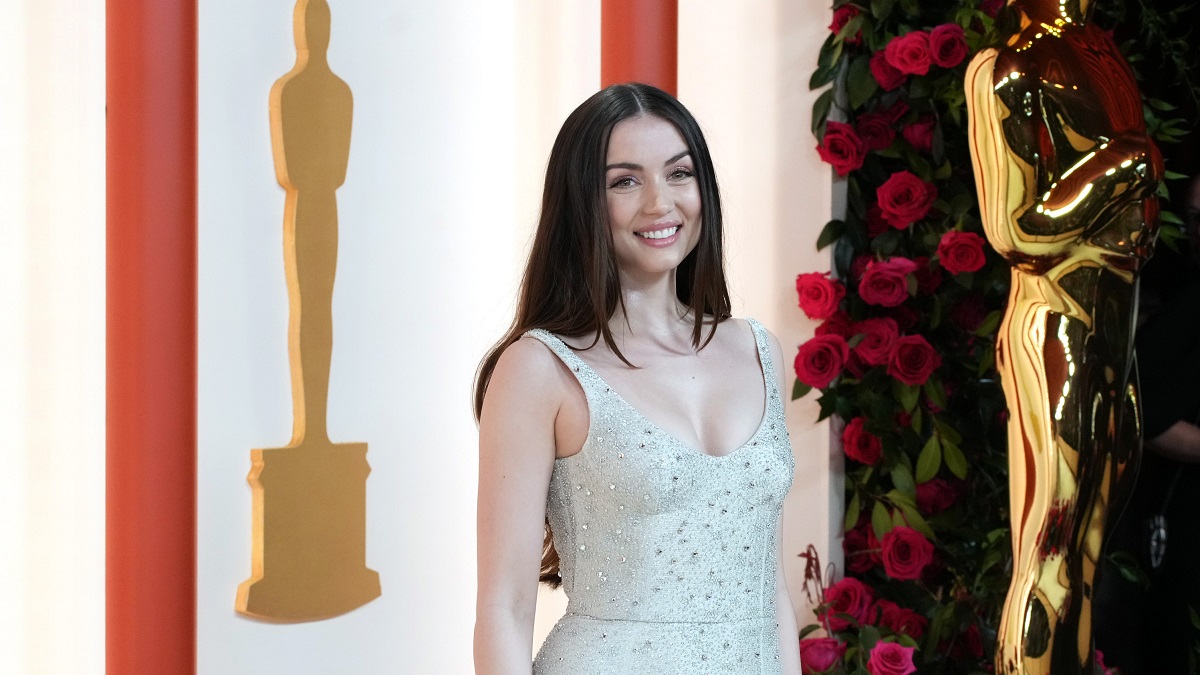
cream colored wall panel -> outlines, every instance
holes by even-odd
[[[0,114],[0,199],[7,206],[0,227],[5,242],[0,250],[0,350],[5,365],[0,370],[0,424],[7,436],[0,448],[0,648],[0,673],[102,673],[104,658],[104,236],[104,3],[45,0],[5,2],[5,19],[0,28],[0,87],[7,93]],[[70,636],[71,649],[62,649],[64,636]]]

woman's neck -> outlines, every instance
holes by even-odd
[[[675,272],[653,280],[638,280],[621,276],[623,309],[619,306],[609,321],[609,328],[619,341],[622,337],[646,338],[669,345],[680,343],[690,344],[690,337],[694,319],[688,307],[679,301],[676,294]]]

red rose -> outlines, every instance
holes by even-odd
[[[917,120],[905,126],[902,131],[902,136],[917,151],[927,154],[932,152],[933,137],[937,122],[933,115],[926,114],[918,117]]]
[[[952,274],[957,274],[965,272],[974,272],[982,268],[986,261],[983,248],[985,240],[975,233],[950,230],[944,234],[938,244],[937,251],[939,262],[943,268]]]
[[[855,128],[858,134],[863,141],[868,151],[872,151],[884,149],[891,145],[895,136],[895,132],[892,126],[893,121],[881,113],[876,112],[861,115],[856,122]]]
[[[854,327],[852,321],[847,313],[839,310],[816,328],[814,332],[817,335],[833,334],[838,335],[848,340],[854,336]]]
[[[973,293],[966,296],[952,307],[948,314],[949,320],[965,332],[973,332],[981,325],[987,313],[982,296],[977,293]]]
[[[887,600],[881,599],[876,602],[876,608],[880,614],[879,625],[886,627],[898,634],[904,634],[918,640],[923,636],[928,624],[928,620],[920,614],[910,609],[902,607]]]
[[[908,675],[915,672],[916,668],[913,662],[914,647],[907,647],[894,642],[886,642],[882,641],[877,643],[871,651],[867,664],[867,669],[870,675]]]
[[[861,282],[862,277],[866,270],[869,264],[875,260],[874,256],[867,254],[857,255],[852,261],[850,271],[853,281]]]
[[[858,7],[850,4],[846,4],[835,10],[829,30],[835,35],[839,34],[846,25],[855,17],[861,13]],[[856,45],[861,43],[862,37],[860,29],[851,36],[847,36],[844,40],[845,44]]]
[[[866,227],[868,236],[873,238],[885,232],[890,227],[883,215],[882,209],[876,204],[872,204],[867,208],[866,219]],[[865,258],[870,259],[870,256],[861,256]]]
[[[850,571],[861,575],[880,564],[878,542],[872,544],[873,531],[869,525],[863,524],[844,533],[843,546],[846,567]]]
[[[828,319],[837,311],[838,305],[847,292],[842,284],[829,278],[829,273],[814,273],[803,273],[797,276],[796,287],[799,298],[799,307],[810,319],[821,320]]]
[[[910,110],[910,106],[901,98],[897,98],[889,107],[879,110],[879,114],[883,115],[893,124],[899,122]]]
[[[912,528],[902,526],[891,529],[883,538],[881,555],[885,573],[894,580],[919,580],[924,569],[933,559],[934,547],[925,537]]]
[[[855,353],[859,355],[864,363],[871,365],[887,365],[899,337],[898,325],[893,318],[871,318],[858,323],[855,331],[865,336],[854,348]]]
[[[918,509],[926,515],[934,515],[953,505],[957,499],[957,492],[952,484],[942,478],[935,478],[930,481],[916,485],[916,500]]]
[[[977,624],[972,623],[964,632],[960,634],[960,638],[956,647],[956,652],[961,650],[960,654],[964,657],[967,655],[977,660],[983,656],[983,647],[979,628]]]
[[[827,122],[824,139],[817,147],[818,154],[822,160],[832,165],[839,176],[845,176],[851,171],[861,168],[867,151],[866,146],[863,141],[849,124],[832,121]]]
[[[843,449],[847,457],[867,465],[875,465],[879,460],[882,448],[880,439],[863,428],[864,418],[856,417],[847,424],[842,435]]]
[[[914,31],[909,33],[895,37],[886,46],[884,52],[887,63],[901,73],[913,75],[926,75],[932,63],[929,34],[923,31]]]
[[[941,366],[941,357],[921,335],[907,335],[898,339],[897,344],[887,368],[887,373],[904,384],[916,386],[925,384],[932,372]]]
[[[873,77],[884,91],[892,91],[903,85],[905,79],[905,75],[895,68],[888,62],[884,51],[877,51],[871,57],[869,63],[869,67]]]
[[[926,216],[930,210],[937,196],[936,185],[926,182],[908,171],[900,171],[891,175],[876,191],[877,200],[885,218],[895,229],[903,229]]]
[[[911,308],[906,305],[898,306],[887,309],[887,316],[895,320],[901,332],[906,332],[913,328],[917,323],[919,318],[916,312]]]
[[[910,259],[895,257],[885,261],[872,260],[867,265],[859,284],[859,294],[866,303],[887,307],[894,307],[903,303],[908,297],[908,275],[916,271],[916,265]]]
[[[978,8],[994,20],[998,15],[1000,11],[1006,4],[1006,0],[983,0]]]
[[[944,68],[953,68],[962,62],[969,53],[969,48],[966,42],[963,28],[957,24],[950,23],[937,26],[930,31],[928,41],[933,63]]]
[[[840,661],[846,650],[846,646],[840,643],[835,638],[806,638],[800,641],[799,646],[803,675],[811,675],[815,673],[829,671]]]
[[[849,357],[849,348],[845,339],[835,333],[816,336],[800,346],[794,364],[795,371],[800,381],[814,388],[822,389],[828,386],[839,374]]]
[[[934,293],[940,286],[942,282],[942,275],[940,269],[931,267],[929,258],[924,256],[913,259],[917,266],[914,276],[917,282],[917,293],[920,295],[928,295]]]
[[[835,615],[840,614],[848,614],[861,625],[867,620],[868,611],[874,599],[871,588],[857,579],[846,577],[826,589],[824,596],[824,610],[819,613],[819,619],[826,622],[831,633],[851,628],[851,622]]]

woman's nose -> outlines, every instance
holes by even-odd
[[[669,196],[668,187],[662,179],[657,179],[648,182],[645,194],[644,210],[648,213],[655,214],[663,214],[671,210],[671,202]]]

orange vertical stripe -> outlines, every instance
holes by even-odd
[[[107,0],[107,291],[106,659],[108,675],[169,675],[195,673],[196,310],[196,0]]]
[[[634,81],[651,84],[675,95],[677,88],[677,61],[678,21],[677,0],[601,0],[601,86]]]

